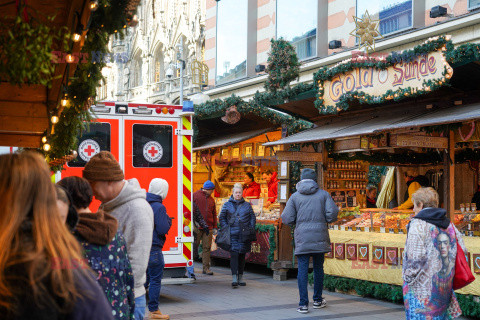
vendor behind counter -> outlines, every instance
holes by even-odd
[[[252,173],[248,172],[246,172],[244,180],[244,184],[243,197],[246,198],[255,199],[259,199],[260,197],[261,192],[261,188],[259,184],[258,183],[254,181],[254,177]]]

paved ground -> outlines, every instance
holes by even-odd
[[[197,279],[196,284],[184,285],[170,285],[162,287],[162,295],[160,301],[160,308],[163,313],[169,314],[172,320],[183,319],[206,320],[246,320],[250,319],[259,320],[270,320],[297,319],[301,320],[320,319],[345,319],[349,320],[372,319],[405,319],[402,305],[393,304],[371,299],[329,292],[325,290],[324,295],[328,304],[325,309],[313,309],[310,304],[309,314],[301,314],[296,312],[298,301],[297,283],[295,277],[284,282],[273,281],[272,276],[264,272],[246,272],[245,278],[248,286],[231,289],[231,276],[227,267],[213,267],[214,276],[208,276],[201,274],[201,265],[196,263],[195,268]],[[311,301],[314,289],[310,288],[309,297]],[[253,269],[247,265],[247,271]]]

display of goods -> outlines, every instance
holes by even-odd
[[[402,229],[406,229],[408,224],[411,221],[408,219],[403,219],[399,220],[399,228]]]
[[[480,214],[476,214],[475,217],[470,221],[475,222],[479,222],[480,220]]]
[[[353,210],[343,209],[338,213],[338,219],[340,219],[346,217],[353,216],[353,217],[360,214],[360,212],[359,207],[355,207]]]
[[[464,220],[465,215],[463,214],[455,214],[454,217],[454,224],[457,225]]]

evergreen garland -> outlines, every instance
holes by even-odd
[[[98,55],[103,55],[108,53],[108,46],[109,36],[113,34],[123,37],[123,31],[127,26],[127,21],[132,18],[127,15],[126,8],[129,0],[100,0],[98,9],[91,13],[91,22],[81,52],[87,54],[89,58],[84,61],[79,62],[73,77],[69,79],[68,87],[66,89],[66,95],[68,99],[68,103],[59,116],[59,121],[54,127],[54,129],[46,134],[47,140],[51,147],[49,151],[42,151],[45,155],[48,162],[61,158],[76,149],[77,139],[78,133],[93,119],[88,109],[93,96],[94,98],[96,94],[96,89],[103,78],[101,71],[107,64],[103,61],[98,61],[91,56],[94,53]],[[54,165],[50,167],[52,171],[61,170],[64,165]]]
[[[370,167],[369,165],[368,178],[368,184],[372,185],[378,188],[379,184],[380,184],[382,175],[386,175],[387,167],[385,166],[379,166],[371,165]]]
[[[274,225],[270,225],[256,224],[255,229],[258,232],[269,232],[269,254],[267,258],[267,267],[270,267],[271,264],[274,260],[274,254],[276,249],[276,245],[275,238],[276,228]]]
[[[363,297],[369,297],[396,303],[403,304],[403,291],[401,286],[389,284],[372,282],[364,280],[347,278],[329,275],[324,275],[324,288],[333,292],[338,291],[346,293],[353,291],[357,294]],[[480,302],[479,297],[471,295],[465,295],[456,293],[457,298],[461,308],[463,316],[478,318],[480,318]],[[309,284],[313,286],[313,272],[309,274]]]
[[[267,63],[266,71],[268,75],[268,78],[264,85],[266,90],[274,93],[278,90],[283,89],[288,86],[290,82],[298,78],[300,64],[294,47],[287,41],[282,38],[277,40],[271,39],[271,47],[268,58]]]

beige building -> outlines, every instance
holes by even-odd
[[[270,47],[270,39],[282,37],[290,41],[297,49],[297,53],[302,63],[299,82],[313,82],[313,73],[322,67],[333,65],[352,56],[352,52],[358,50],[355,37],[350,34],[355,28],[354,16],[361,17],[367,10],[372,18],[380,20],[379,29],[384,37],[376,42],[376,51],[387,53],[411,48],[423,42],[430,37],[447,34],[452,35],[452,41],[456,46],[468,42],[478,42],[480,38],[480,1],[476,0],[330,0],[301,0],[297,1],[285,0],[206,0],[205,61],[210,69],[209,78],[210,89],[206,91],[210,98],[225,98],[233,93],[248,100],[257,91],[263,91],[263,84],[267,77],[263,72],[259,73],[255,72],[255,65],[266,64]],[[446,14],[435,18],[430,18],[430,11],[439,4],[447,10]],[[341,47],[329,50],[329,42],[334,40],[341,41]]]

